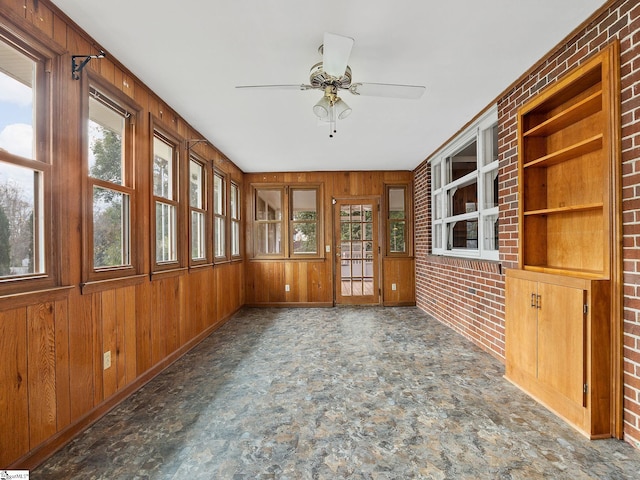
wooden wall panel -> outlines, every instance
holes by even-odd
[[[77,420],[92,409],[94,405],[94,389],[95,379],[93,369],[93,331],[92,296],[75,294],[70,297],[69,334],[69,365],[71,408],[71,421]]]
[[[55,309],[53,303],[48,302],[27,307],[27,341],[28,348],[27,355],[29,414],[29,430],[30,446],[34,447],[57,432],[56,377],[55,332]]]
[[[414,262],[413,258],[388,257],[383,260],[383,269],[384,273],[383,284],[383,301],[384,305],[411,305],[415,304],[415,283]],[[396,287],[395,291],[392,287],[394,283]]]
[[[68,425],[71,421],[70,371],[69,354],[69,313],[67,300],[55,301],[55,356],[56,378],[57,424],[57,431]]]
[[[386,184],[404,184],[411,185],[413,178],[412,172],[402,171],[376,172],[312,172],[254,173],[245,175],[244,203],[245,207],[245,218],[252,218],[253,198],[252,185],[275,183],[292,184],[322,184],[320,201],[322,206],[322,238],[319,242],[323,258],[306,261],[297,259],[255,260],[247,259],[246,272],[246,303],[253,305],[280,304],[304,304],[327,305],[333,304],[334,287],[333,264],[335,247],[333,236],[333,198],[342,198],[368,196],[378,197],[384,202]],[[400,283],[403,289],[394,291],[390,298],[396,298],[393,304],[414,304],[412,286],[404,280]],[[404,259],[405,266],[399,271],[386,272],[387,262],[382,262],[383,270],[382,279],[396,275],[405,275],[404,270],[408,268],[412,270],[414,261],[412,257],[408,257]],[[385,220],[380,216],[380,244],[384,252],[384,236]],[[250,225],[248,221],[245,240],[250,247],[252,241]],[[392,262],[387,264],[393,271],[401,267]],[[286,292],[285,287],[288,283],[290,291]],[[330,253],[325,250],[327,244],[330,248]],[[247,248],[250,257],[252,249]]]
[[[125,357],[124,374],[124,383],[118,385],[119,390],[134,381],[137,375],[137,346],[136,339],[137,327],[136,304],[136,289],[133,285],[120,290],[125,305],[124,314],[123,329],[124,335],[122,341],[123,343],[118,346],[118,350],[124,350]]]
[[[101,327],[102,333],[102,338],[101,349],[97,351],[96,364],[101,365],[103,382],[103,396],[100,401],[113,395],[117,389],[117,367],[118,363],[117,354],[117,313],[118,307],[115,300],[116,296],[115,290],[108,290],[103,292],[95,294],[100,300],[100,309],[99,311],[100,319],[98,323]],[[104,367],[108,366],[103,362],[104,354],[108,352],[111,356],[109,369]]]
[[[0,312],[0,386],[0,408],[3,433],[0,437],[0,466],[7,466],[29,450],[29,408],[27,394],[28,390],[27,349],[27,332],[26,307]]]

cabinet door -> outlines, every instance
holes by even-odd
[[[538,283],[539,300],[538,311],[538,379],[580,406],[584,406],[585,360],[584,356],[585,320],[584,308],[586,292],[582,289],[543,283]]]
[[[537,311],[535,305],[537,290],[537,282],[506,276],[506,317],[507,321],[505,326],[506,332],[506,364],[508,375],[510,371],[515,370],[535,378],[537,374]]]

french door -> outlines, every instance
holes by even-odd
[[[380,304],[379,279],[378,224],[379,216],[379,198],[336,199],[334,211],[335,291],[335,304]]]

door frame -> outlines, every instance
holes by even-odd
[[[382,236],[383,230],[381,226],[381,202],[382,200],[380,195],[361,195],[357,196],[350,196],[332,197],[331,201],[332,205],[332,224],[331,228],[332,236],[332,244],[333,252],[331,258],[332,263],[333,285],[333,306],[354,305],[382,305],[382,261],[383,257],[382,252],[382,244],[383,240]],[[377,222],[377,232],[372,232],[377,244],[377,252],[373,257],[377,259],[373,266],[375,278],[374,285],[377,289],[377,293],[374,292],[374,296],[377,295],[377,301],[372,303],[338,303],[337,298],[337,290],[341,284],[337,267],[336,257],[341,253],[339,233],[336,229],[337,206],[339,202],[367,202],[372,203]]]

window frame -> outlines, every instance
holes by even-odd
[[[189,267],[195,267],[209,265],[213,265],[212,256],[212,228],[211,209],[212,201],[210,193],[211,173],[210,163],[194,152],[189,152],[187,184],[188,200],[187,204],[189,212],[188,215],[188,226],[189,236],[188,249]],[[193,231],[192,216],[194,212],[198,212],[204,216],[204,257],[200,258],[194,259],[192,254],[193,240]],[[191,185],[190,181],[191,175],[191,162],[197,163],[202,168],[202,175],[201,196],[202,208],[193,207],[191,204]]]
[[[212,202],[213,234],[213,248],[214,264],[225,263],[230,260],[230,249],[229,240],[230,236],[229,227],[229,185],[228,175],[224,172],[214,168],[212,180],[212,194],[213,198]],[[215,209],[215,184],[218,177],[222,182],[221,192],[222,196],[220,201],[221,213],[217,213]],[[218,231],[218,220],[220,220],[225,230],[222,239],[224,243],[222,250],[222,255],[218,255],[217,247]]]
[[[89,74],[82,77],[82,116],[83,120],[82,145],[82,162],[84,211],[83,222],[83,242],[84,248],[82,274],[83,278],[83,288],[95,282],[128,278],[136,275],[140,272],[139,231],[135,228],[138,205],[135,182],[138,156],[135,147],[136,125],[141,109],[126,96],[96,76]],[[89,104],[92,89],[98,92],[106,101],[101,102],[105,104],[110,103],[114,111],[123,115],[124,121],[123,173],[124,179],[122,186],[90,176],[89,168],[89,138],[88,134],[89,118]],[[128,196],[128,228],[124,229],[128,232],[128,265],[100,267],[96,268],[94,264],[94,238],[93,193],[95,187],[108,189]]]
[[[413,218],[412,214],[413,210],[412,203],[412,183],[394,183],[392,184],[385,184],[385,201],[384,206],[385,210],[384,215],[386,225],[385,228],[386,257],[413,257]],[[404,217],[401,219],[391,219],[390,214],[391,210],[390,205],[390,191],[394,189],[404,189]],[[391,250],[391,238],[392,224],[398,221],[404,221],[405,225],[405,251],[401,252],[396,252]]]
[[[243,246],[242,241],[242,188],[240,183],[233,180],[229,181],[229,214],[230,226],[229,233],[230,237],[229,240],[230,256],[232,260],[238,260],[242,259]],[[234,241],[234,226],[237,226],[237,234],[238,254],[234,253],[233,247]],[[237,193],[235,201],[236,202],[235,209],[235,214],[231,204],[233,197],[233,192],[234,186]]]
[[[487,227],[484,220],[494,217],[498,221],[499,206],[484,207],[486,173],[499,172],[499,160],[486,161],[487,151],[487,132],[492,132],[497,124],[497,106],[493,106],[429,160],[431,176],[431,226],[432,254],[437,255],[494,260],[499,260],[498,238],[494,238],[496,249],[489,249],[484,246]],[[454,180],[449,180],[447,163],[449,159],[474,142],[476,142],[476,169]],[[461,248],[448,245],[447,241],[453,238],[453,226],[458,222],[476,221],[477,248]],[[475,211],[453,214],[450,192],[475,183],[477,186]],[[497,151],[491,151],[497,158]]]
[[[252,203],[251,210],[251,259],[260,260],[300,260],[325,259],[323,224],[323,187],[321,183],[294,183],[290,184],[280,183],[255,183],[250,185]],[[297,190],[314,190],[316,194],[316,203],[317,209],[316,222],[317,253],[293,253],[293,246],[292,227],[294,222],[293,217],[293,192]],[[281,192],[281,218],[277,220],[257,220],[258,210],[257,206],[258,192],[266,190]],[[259,254],[257,246],[259,226],[266,224],[280,224],[280,239],[282,247],[280,253],[268,254]]]
[[[156,119],[152,117],[150,132],[150,162],[149,166],[150,178],[149,190],[150,198],[150,257],[152,274],[185,269],[185,239],[188,239],[184,223],[185,210],[182,195],[183,189],[181,183],[184,169],[182,165],[183,157],[181,147],[184,143],[178,136],[173,134]],[[175,241],[176,259],[158,262],[157,258],[156,219],[156,207],[160,203],[174,207],[175,215]],[[171,199],[155,195],[153,170],[154,166],[154,140],[157,138],[173,148],[172,162],[173,168],[171,183],[171,188],[174,193]]]
[[[60,175],[58,166],[54,166],[51,153],[52,147],[52,121],[51,114],[52,92],[52,79],[59,75],[59,63],[51,60],[58,54],[42,46],[26,34],[19,34],[21,39],[0,27],[0,41],[27,57],[34,62],[35,67],[33,92],[34,98],[32,109],[34,116],[34,158],[29,158],[7,152],[0,152],[0,162],[37,172],[41,178],[38,182],[34,182],[34,220],[38,230],[33,235],[34,251],[40,251],[38,261],[41,266],[38,272],[10,276],[0,277],[0,297],[11,294],[48,289],[60,285],[61,275],[59,264],[60,255],[57,251],[57,245],[61,245],[59,237],[52,227],[53,220],[59,216],[56,200],[53,193],[54,178]]]

